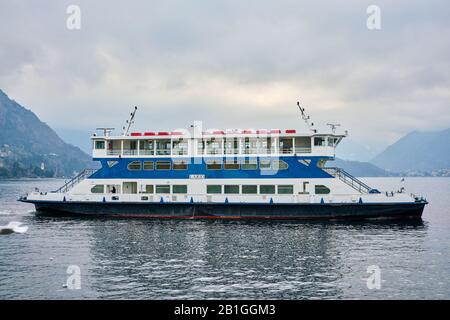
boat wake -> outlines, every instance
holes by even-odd
[[[21,222],[13,221],[4,226],[0,226],[0,235],[15,233],[26,233],[28,230],[28,226],[22,226],[23,223]]]

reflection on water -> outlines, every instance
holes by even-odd
[[[168,298],[330,298],[346,297],[345,290],[353,287],[363,289],[366,283],[360,279],[366,275],[367,261],[372,260],[382,264],[388,251],[376,252],[386,241],[390,241],[390,251],[403,247],[403,255],[420,251],[426,227],[423,223],[384,223],[365,224],[264,222],[202,221],[104,221],[108,224],[114,224],[115,233],[105,233],[103,224],[93,228],[92,256],[94,264],[102,267],[93,270],[95,281],[92,286],[105,297],[118,298],[132,286],[131,297]],[[127,281],[125,288],[116,292],[107,290],[125,277]],[[413,232],[414,242],[404,247],[401,238]],[[358,255],[367,244],[373,249],[371,257]],[[351,271],[356,262],[358,272],[352,277],[346,277],[346,273]]]
[[[0,298],[132,298],[169,299],[180,298],[219,299],[258,298],[266,299],[375,298],[450,298],[449,270],[448,199],[428,197],[431,205],[426,208],[424,221],[318,222],[231,221],[94,219],[37,217],[29,212],[33,207],[16,203],[11,195],[30,187],[29,183],[17,182],[0,182],[0,199],[6,214],[0,214],[0,224],[13,219],[25,222],[30,228],[27,234],[0,237],[1,256],[0,265]],[[81,267],[81,290],[71,290],[62,287],[68,277],[67,266],[74,264]],[[369,290],[366,285],[367,269],[371,264],[381,267],[382,285],[381,290]],[[450,190],[448,180],[423,180],[417,179],[416,188]],[[41,189],[55,181],[41,181]],[[389,185],[389,179],[380,181]]]

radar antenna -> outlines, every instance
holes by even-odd
[[[305,108],[300,106],[300,102],[298,101],[297,100],[297,105],[301,113],[301,116],[304,121],[308,127],[312,132],[317,133],[317,130],[313,128],[314,124],[313,122],[310,122],[310,116],[305,113]]]
[[[137,110],[137,105],[136,107],[135,105],[134,110],[130,115],[130,119],[126,121],[126,126],[123,127],[123,136],[129,135],[128,134],[129,130],[131,126],[134,122],[134,118]]]
[[[336,128],[342,125],[339,124],[329,123],[327,123],[328,127],[329,125],[333,134],[336,133]]]

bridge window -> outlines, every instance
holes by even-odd
[[[156,185],[156,193],[161,194],[170,194],[170,185]]]
[[[95,141],[95,149],[105,149],[105,141]]]
[[[188,166],[187,161],[181,160],[176,160],[178,161],[173,161],[173,170],[187,170],[188,168]]]
[[[254,160],[247,159],[242,161],[241,168],[244,170],[257,170],[258,167],[257,162],[258,161]]]
[[[257,185],[242,185],[242,193],[245,194],[257,194]]]
[[[260,185],[260,194],[275,194],[275,185]]]
[[[186,194],[187,192],[187,185],[173,185],[172,187],[174,195],[175,194]]]
[[[96,185],[91,188],[91,193],[99,194],[103,194],[104,192],[104,185]]]
[[[156,170],[170,170],[171,168],[171,162],[169,161],[156,161]]]
[[[325,137],[314,137],[314,146],[325,146]]]
[[[152,161],[144,161],[143,164],[143,169],[148,171],[153,170],[154,170],[154,162]]]
[[[141,170],[141,161],[133,161],[128,164],[128,170],[133,171]]]
[[[293,185],[278,185],[277,190],[278,188],[278,194],[293,194]]]
[[[281,160],[274,160],[272,164],[273,165],[273,169],[276,170],[284,170],[288,169],[288,165],[285,161]]]
[[[323,185],[315,185],[315,193],[318,194],[328,194],[330,193],[330,189],[327,187]]]
[[[224,188],[224,193],[227,194],[239,194],[239,185],[225,185]]]
[[[207,194],[221,194],[222,192],[222,186],[220,185],[207,185]]]
[[[239,170],[240,166],[239,162],[236,160],[225,160],[224,169],[229,170]]]
[[[328,137],[328,146],[331,146],[336,147],[340,141],[341,138],[337,137]]]
[[[207,169],[210,170],[221,170],[222,168],[222,161],[218,160],[208,160],[207,163]]]

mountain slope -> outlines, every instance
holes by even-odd
[[[81,171],[90,161],[89,156],[78,148],[64,142],[58,136],[48,125],[40,121],[36,115],[9,98],[4,92],[0,90],[0,177],[43,176],[71,176],[75,172]]]
[[[384,151],[373,159],[371,162],[378,166],[387,170],[400,172],[421,171],[431,172],[432,170],[446,169],[450,168],[450,129],[436,132],[412,132],[399,140],[390,146]]]
[[[378,167],[368,162],[350,161],[337,158],[334,161],[327,163],[327,166],[331,166],[338,167],[343,169],[352,175],[358,177],[378,177],[397,176],[397,173],[389,172]]]
[[[353,161],[361,161],[365,162],[369,161],[378,154],[385,148],[377,146],[370,145],[370,146],[347,138],[342,140],[336,150],[336,156],[341,159]]]

